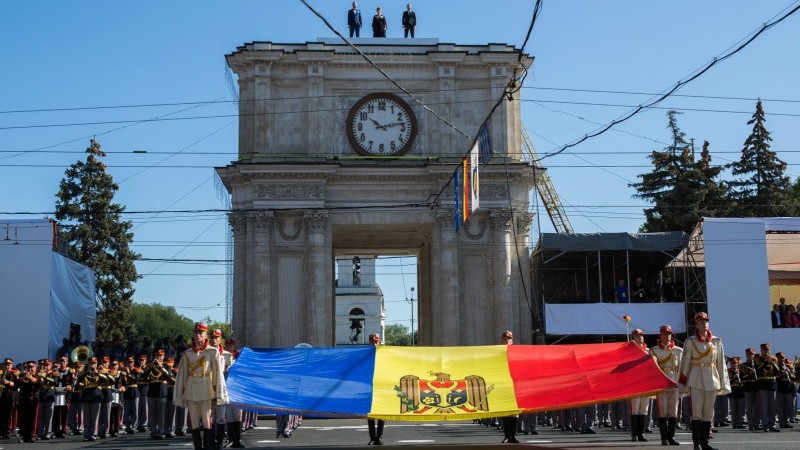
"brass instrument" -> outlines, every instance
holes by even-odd
[[[81,345],[72,350],[70,354],[70,361],[73,363],[79,362],[84,363],[90,358],[94,356],[91,348],[85,345]]]

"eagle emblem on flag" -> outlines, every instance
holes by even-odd
[[[451,374],[439,372],[429,372],[436,378],[431,380],[422,379],[414,375],[406,375],[401,377],[399,386],[394,386],[400,401],[400,413],[427,414],[447,414],[470,413],[489,410],[488,395],[494,387],[487,387],[483,376],[471,375],[459,380],[451,380]]]

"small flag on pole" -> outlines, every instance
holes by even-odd
[[[470,189],[471,197],[470,199],[471,213],[477,210],[479,206],[479,151],[477,143],[473,147],[470,153],[470,167],[471,171],[470,176]]]
[[[491,158],[492,149],[491,148],[491,143],[489,135],[489,127],[491,122],[487,120],[481,127],[479,131],[477,141],[479,149],[480,159],[480,163],[484,164],[488,163]]]

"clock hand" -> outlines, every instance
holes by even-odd
[[[370,119],[376,126],[378,128],[385,130],[386,128],[386,126],[382,125],[374,119],[370,118]]]

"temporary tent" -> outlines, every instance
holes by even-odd
[[[81,341],[94,341],[96,312],[95,299],[95,278],[92,270],[54,251],[57,241],[57,226],[52,220],[13,220],[0,222],[0,302],[6,312],[4,332],[10,339],[4,339],[0,345],[0,357],[11,357],[16,361],[46,358],[53,358],[63,339],[69,337],[71,325],[80,325]]]

